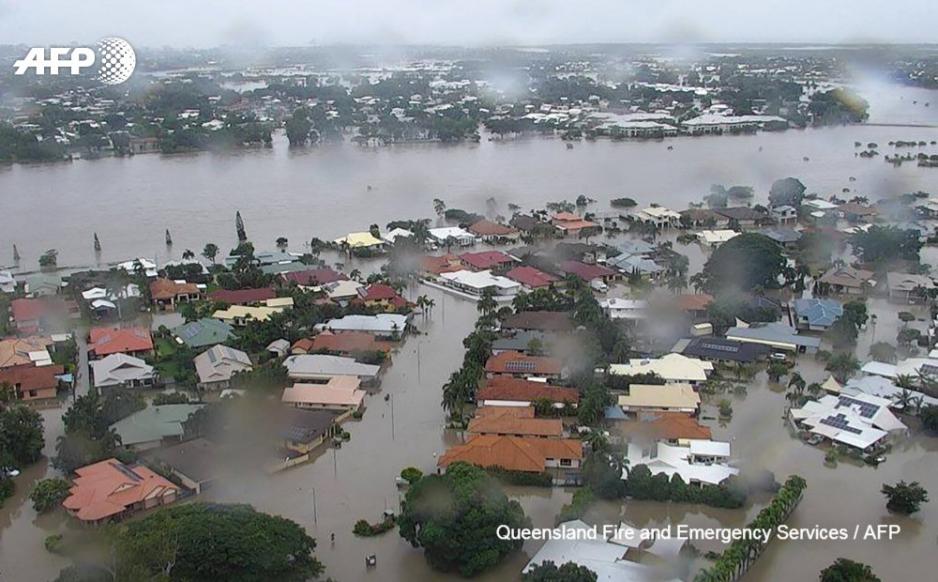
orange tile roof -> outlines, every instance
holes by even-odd
[[[60,365],[55,365],[38,367],[31,364],[13,366],[0,369],[0,384],[7,383],[17,388],[20,396],[29,391],[55,388],[59,385],[56,376],[64,374],[64,367]]]
[[[153,350],[153,344],[149,329],[143,327],[119,328],[98,327],[90,329],[90,343],[89,350],[98,356],[104,356],[116,353],[132,353]]]
[[[708,294],[683,294],[677,297],[678,303],[678,307],[683,311],[701,311],[706,309],[713,302],[714,298]]]
[[[421,267],[424,271],[435,274],[440,274],[448,272],[454,272],[465,269],[458,256],[450,254],[441,256],[426,256],[421,259]]]
[[[468,432],[476,434],[488,434],[541,437],[553,437],[560,438],[563,434],[563,427],[561,419],[551,418],[521,418],[507,414],[477,417],[471,420],[468,427]]]
[[[625,436],[644,436],[656,440],[703,439],[712,439],[711,429],[698,423],[697,419],[688,414],[663,412],[656,413],[641,414],[637,420],[633,420],[616,422],[615,427]]]
[[[476,418],[504,416],[510,416],[518,418],[534,418],[535,414],[535,410],[533,406],[482,406],[476,409],[475,414]]]
[[[120,514],[133,505],[152,498],[180,492],[180,488],[146,467],[138,465],[128,466],[115,459],[111,458],[76,470],[77,477],[73,482],[69,497],[63,502],[63,506],[72,512],[82,521],[96,521]]]
[[[479,236],[507,236],[517,234],[518,230],[509,226],[503,225],[486,219],[482,219],[469,226],[467,230],[472,233]]]
[[[173,280],[166,278],[158,278],[150,283],[150,287],[151,295],[154,300],[163,300],[172,299],[178,295],[183,294],[191,295],[198,294],[199,290],[197,285],[193,283],[179,283]]]
[[[453,447],[440,457],[437,465],[444,468],[455,462],[464,462],[486,468],[500,468],[513,471],[536,472],[544,472],[546,459],[582,459],[582,446],[580,441],[571,439],[551,439],[489,435],[479,435],[472,438],[464,444]]]
[[[7,338],[0,340],[0,368],[28,364],[33,364],[28,355],[31,352],[46,350],[53,342],[51,338],[40,336],[31,336],[20,338]]]
[[[579,392],[574,388],[557,387],[546,383],[508,377],[495,377],[488,380],[483,388],[478,391],[476,397],[478,401],[495,400],[522,401],[532,402],[542,399],[560,403],[565,402],[576,404],[579,399]]]
[[[560,375],[562,368],[562,362],[556,358],[541,356],[531,356],[515,351],[505,351],[491,357],[486,362],[485,371],[489,373],[498,374],[553,375]]]

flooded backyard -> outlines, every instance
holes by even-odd
[[[605,211],[609,198],[627,196],[680,209],[702,198],[711,183],[753,184],[760,199],[774,179],[793,174],[814,191],[838,195],[844,187],[872,198],[915,190],[938,191],[938,170],[856,158],[853,142],[938,138],[935,128],[868,126],[650,143],[581,143],[569,152],[558,139],[452,146],[413,146],[367,151],[348,145],[290,153],[279,140],[273,150],[232,155],[146,156],[47,166],[0,168],[0,252],[6,253],[14,241],[30,268],[45,248],[58,248],[61,264],[92,265],[91,232],[101,235],[103,263],[139,255],[177,258],[186,247],[198,251],[210,240],[225,248],[234,245],[234,211],[240,208],[250,236],[260,248],[286,235],[297,252],[312,236],[327,239],[394,219],[431,216],[433,198],[443,198],[450,206],[480,212],[491,195],[505,208],[510,201],[526,208],[583,194],[599,199],[595,209]],[[363,419],[344,424],[352,438],[338,449],[324,448],[315,461],[272,476],[259,474],[253,466],[227,468],[234,474],[199,499],[243,503],[300,522],[318,542],[317,554],[334,580],[426,581],[453,579],[431,570],[422,556],[394,531],[374,538],[356,538],[351,531],[356,520],[377,521],[384,510],[399,511],[400,494],[394,479],[405,466],[433,472],[437,457],[462,435],[445,429],[440,387],[463,358],[462,341],[477,317],[476,305],[433,288],[416,285],[407,290],[408,299],[424,293],[436,301],[431,317],[414,316],[418,334],[409,336],[397,351],[377,393],[368,398]],[[807,479],[807,494],[787,523],[796,527],[846,527],[898,523],[903,534],[894,541],[809,542],[773,541],[745,579],[760,582],[813,579],[839,555],[868,563],[884,581],[933,579],[938,537],[938,501],[927,504],[911,518],[891,516],[879,491],[883,483],[918,481],[938,497],[938,440],[915,431],[876,468],[843,461],[835,467],[824,466],[824,450],[801,443],[787,427],[785,387],[771,383],[761,371],[741,394],[730,394],[734,411],[731,421],[721,425],[712,402],[702,412],[716,439],[730,441],[740,467],[771,470],[779,481],[794,473]],[[0,580],[51,580],[69,560],[43,550],[45,536],[70,526],[62,514],[38,517],[26,497],[34,482],[54,472],[44,459],[17,478],[17,494],[0,509]],[[647,527],[684,523],[694,526],[742,526],[758,513],[768,496],[759,496],[741,511],[651,502],[599,503],[587,518]],[[537,526],[550,526],[574,490],[507,487]],[[872,342],[894,342],[899,326],[895,306],[875,299],[868,304],[877,321],[861,332],[857,354],[863,363]],[[524,549],[478,580],[514,580],[540,542],[528,542]],[[61,409],[44,410],[47,458],[62,430]],[[811,356],[801,356],[797,367],[808,382],[823,381],[828,375]],[[674,247],[690,257],[692,273],[700,270],[706,255],[697,245]],[[176,245],[171,253],[162,244],[163,229],[171,229]],[[376,555],[377,568],[365,568],[365,556]],[[698,542],[700,551],[721,549]]]

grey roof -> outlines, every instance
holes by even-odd
[[[338,413],[334,411],[322,410],[304,410],[293,408],[285,408],[282,413],[280,432],[281,438],[295,442],[308,443],[316,440],[325,435],[334,424]]]
[[[153,405],[136,412],[112,425],[111,426],[120,437],[123,445],[127,446],[161,440],[170,437],[180,437],[183,433],[182,423],[193,413],[201,408],[203,404],[168,404],[157,406]]]
[[[690,339],[680,352],[685,356],[716,360],[723,360],[739,362],[752,362],[767,354],[769,350],[767,345],[748,343],[717,337],[696,337]]]
[[[362,379],[367,379],[376,377],[380,369],[377,365],[362,364],[351,358],[339,356],[319,354],[289,356],[283,363],[287,369],[290,376],[297,379],[336,376],[356,376]]]
[[[627,256],[632,255],[644,255],[649,254],[655,251],[655,245],[640,240],[635,241],[625,241],[616,246],[620,251],[621,249],[622,254]]]
[[[832,299],[802,298],[792,302],[792,307],[799,321],[806,317],[808,323],[812,326],[825,327],[830,327],[838,319],[843,315],[843,307],[841,303]]]
[[[820,338],[799,335],[795,329],[783,323],[778,322],[750,324],[750,327],[734,327],[729,329],[726,334],[727,338],[731,336],[743,340],[763,341],[777,343],[787,343],[805,347],[816,348],[820,346]]]
[[[245,352],[223,345],[216,345],[195,357],[194,363],[200,382],[205,383],[229,381],[234,373],[252,369],[252,364],[250,358]]]
[[[407,324],[407,316],[396,314],[378,314],[376,315],[349,315],[326,322],[322,327],[336,331],[363,331],[371,333],[391,334],[395,332],[403,333]]]
[[[147,364],[144,360],[121,353],[115,353],[90,363],[94,379],[94,386],[99,387],[114,386],[128,382],[155,378],[155,368]]]
[[[761,234],[781,244],[786,244],[798,242],[802,236],[801,232],[785,227],[772,227],[757,231]]]
[[[636,271],[645,274],[653,274],[665,270],[653,261],[638,255],[634,255],[628,256],[624,255],[620,255],[606,261],[608,266],[616,268],[624,272],[630,273]]]
[[[198,483],[210,481],[218,477],[218,467],[219,447],[213,442],[203,438],[199,438],[168,447],[155,449],[146,452],[144,456],[147,461],[155,461],[160,464],[164,464],[181,474]]]
[[[536,338],[544,346],[550,339],[543,333],[535,331],[520,331],[509,337],[500,337],[493,342],[492,347],[493,350],[505,351],[507,350],[524,352],[528,349],[529,343]]]
[[[172,329],[172,333],[190,347],[197,348],[215,345],[223,342],[235,337],[232,326],[222,321],[210,318],[205,318],[190,322]]]

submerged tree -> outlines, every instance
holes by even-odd
[[[922,503],[929,502],[927,491],[916,482],[907,483],[901,480],[895,485],[883,485],[881,491],[887,498],[887,508],[898,513],[910,514],[918,512]]]
[[[415,547],[422,547],[430,566],[445,572],[456,572],[466,577],[475,575],[493,567],[508,555],[522,547],[522,540],[500,540],[496,533],[500,525],[513,529],[528,526],[529,522],[520,504],[506,496],[495,479],[482,469],[462,462],[450,464],[445,475],[426,475],[411,486],[407,493],[399,523],[400,535]]]
[[[240,211],[236,211],[236,217],[235,221],[236,231],[239,243],[247,242],[247,237],[243,220],[241,216]]]
[[[874,574],[870,566],[844,558],[839,558],[832,564],[820,572],[820,582],[881,582],[880,578]]]
[[[216,258],[219,252],[219,247],[213,243],[207,243],[204,248],[202,252],[202,256],[209,260],[215,265]]]

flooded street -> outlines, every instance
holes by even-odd
[[[314,236],[326,240],[388,220],[431,216],[433,198],[443,198],[449,207],[481,212],[492,195],[506,214],[509,201],[527,208],[584,194],[600,201],[591,210],[607,210],[609,198],[629,195],[643,204],[655,202],[678,209],[702,198],[711,183],[754,185],[760,203],[773,180],[791,174],[825,197],[846,188],[871,198],[918,190],[938,192],[938,170],[856,158],[854,142],[878,142],[884,154],[891,139],[938,139],[936,128],[856,126],[717,138],[681,138],[664,142],[578,142],[571,152],[560,140],[538,139],[450,146],[426,145],[364,150],[349,144],[291,152],[280,136],[272,150],[171,157],[154,155],[50,165],[0,167],[1,265],[15,241],[29,271],[47,248],[58,248],[61,265],[93,265],[92,231],[102,240],[101,263],[139,255],[178,259],[185,248],[199,252],[208,241],[227,249],[235,244],[234,213],[240,208],[249,236],[259,248],[272,247],[277,236],[289,237],[293,252]],[[437,457],[462,435],[445,429],[440,388],[464,357],[462,342],[478,317],[475,304],[430,287],[414,285],[406,293],[410,300],[423,293],[436,301],[431,317],[413,316],[419,334],[408,336],[395,354],[378,390],[367,398],[364,418],[344,424],[352,439],[338,448],[323,448],[315,461],[271,476],[259,474],[254,466],[228,467],[235,473],[197,500],[253,504],[258,510],[288,517],[302,525],[318,542],[316,555],[326,565],[326,575],[342,582],[360,580],[422,582],[451,579],[430,569],[423,557],[394,531],[372,538],[356,538],[351,531],[356,520],[378,521],[385,510],[399,511],[400,493],[394,479],[408,465],[434,472]],[[785,386],[771,384],[761,371],[742,394],[727,394],[733,400],[733,419],[724,425],[715,420],[717,396],[702,412],[716,439],[732,441],[734,459],[745,469],[768,469],[780,481],[795,473],[808,480],[804,499],[787,523],[796,527],[847,527],[897,523],[903,528],[895,541],[807,542],[773,541],[744,580],[758,582],[812,580],[839,555],[868,563],[884,581],[933,579],[938,537],[938,440],[915,431],[876,468],[843,460],[835,467],[824,466],[824,450],[804,444],[792,435],[785,420]],[[44,459],[17,479],[17,494],[0,509],[0,580],[51,580],[69,561],[42,548],[45,536],[70,526],[62,513],[38,518],[27,497],[35,481],[55,473]],[[742,526],[756,515],[769,496],[759,495],[742,511],[653,502],[597,503],[587,519],[629,522],[640,528],[685,523],[694,526]],[[574,490],[507,487],[537,526],[550,526]],[[934,499],[911,518],[888,514],[880,486],[901,480],[922,482]],[[897,307],[877,298],[867,303],[877,320],[861,332],[857,354],[862,363],[874,341],[896,342]],[[914,116],[889,117],[887,104],[923,97],[920,91],[904,90],[871,97],[873,122],[938,123],[938,106]],[[524,549],[478,580],[514,580],[540,543],[528,542]],[[43,410],[47,458],[62,430],[61,409]],[[801,356],[797,367],[809,384],[828,376],[812,356]],[[691,272],[699,271],[707,255],[697,245],[675,245],[675,250],[690,257]],[[170,228],[175,244],[171,252],[162,245],[164,229]],[[377,568],[365,568],[365,556],[376,555]],[[376,261],[363,261],[355,267],[373,271]],[[701,552],[722,548],[696,543]],[[688,573],[702,564],[686,564]]]

